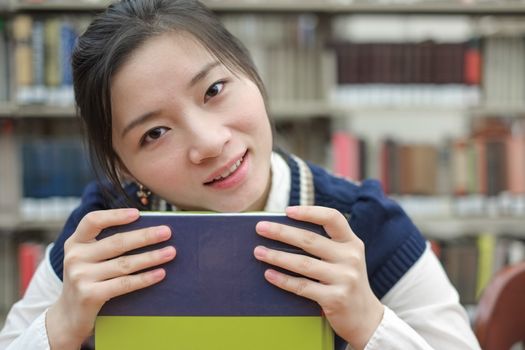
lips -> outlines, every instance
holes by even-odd
[[[222,181],[226,179],[236,172],[235,171],[241,166],[241,165],[243,161],[246,154],[246,151],[244,154],[224,167],[218,171],[213,174],[210,178],[212,178],[211,180],[207,180],[204,184],[206,185],[210,185],[216,182]]]

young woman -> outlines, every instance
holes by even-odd
[[[132,0],[115,3],[95,19],[78,41],[73,57],[75,95],[80,115],[85,125],[92,156],[108,181],[88,186],[79,207],[72,213],[58,239],[50,246],[24,298],[12,307],[0,336],[0,347],[11,349],[77,349],[92,333],[95,318],[103,303],[113,297],[163,281],[165,272],[161,267],[137,274],[133,273],[175,259],[177,246],[121,258],[121,253],[168,239],[172,233],[164,226],[128,232],[97,241],[96,237],[103,228],[133,222],[138,216],[137,208],[159,210],[209,210],[223,212],[262,211],[285,211],[291,218],[323,225],[330,238],[322,237],[307,231],[261,221],[255,228],[260,235],[300,247],[317,258],[311,258],[260,247],[255,248],[254,257],[305,277],[293,277],[268,268],[264,276],[271,284],[319,303],[337,336],[336,348],[371,349],[479,349],[454,289],[426,241],[397,204],[385,197],[376,181],[368,180],[359,185],[337,177],[292,155],[272,151],[272,128],[267,113],[264,88],[249,56],[243,47],[201,3],[187,0]]]

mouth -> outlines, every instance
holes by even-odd
[[[244,154],[230,164],[226,166],[222,169],[212,176],[212,179],[205,182],[204,181],[204,185],[212,185],[219,182],[226,180],[236,172],[242,164],[246,155],[247,151]]]

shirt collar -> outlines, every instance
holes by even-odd
[[[281,155],[275,152],[273,152],[271,156],[271,185],[270,190],[264,211],[269,212],[284,212],[289,203],[290,190],[291,186],[291,173],[288,165]]]

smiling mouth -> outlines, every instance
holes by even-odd
[[[243,161],[246,154],[244,154],[241,158],[236,161],[231,167],[227,169],[220,175],[216,177],[211,181],[204,183],[206,185],[210,185],[217,182],[221,181],[227,178],[233,174],[239,168]]]

